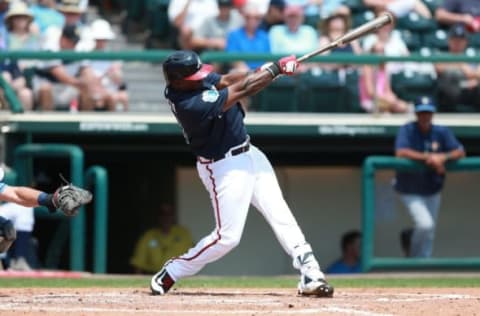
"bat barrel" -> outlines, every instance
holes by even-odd
[[[312,57],[337,47],[338,46],[344,45],[350,42],[367,34],[377,30],[385,25],[393,22],[394,20],[393,15],[389,13],[385,13],[371,21],[364,24],[343,35],[337,39],[331,42],[327,45],[316,50],[310,53],[303,55],[296,60],[300,63]]]

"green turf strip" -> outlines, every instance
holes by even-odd
[[[337,288],[348,287],[358,288],[369,287],[382,287],[386,288],[407,287],[480,287],[480,277],[434,277],[402,277],[386,278],[342,277],[338,278],[332,277],[329,278],[330,282]],[[60,288],[93,287],[113,287],[120,288],[125,287],[144,288],[148,289],[150,280],[150,277],[125,277],[108,276],[100,278],[92,277],[77,279],[60,279],[56,278],[48,279],[20,278],[0,278],[0,288],[25,287],[56,287]],[[292,276],[274,277],[204,277],[200,276],[182,280],[175,285],[179,288],[212,288],[216,287],[225,288],[289,288],[296,287],[297,277]]]

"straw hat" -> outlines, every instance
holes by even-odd
[[[345,27],[345,32],[347,32],[351,27],[351,20],[350,16],[345,14],[337,13],[338,14],[333,14],[325,17],[319,22],[318,27],[320,29],[321,33],[326,35],[328,30],[328,26],[329,24],[333,19],[340,18],[344,21]]]
[[[59,11],[63,13],[72,13],[81,14],[85,12],[84,1],[80,0],[62,0],[57,4],[56,9]]]
[[[23,16],[28,18],[30,24],[33,20],[33,16],[25,3],[21,1],[17,1],[12,4],[11,5],[4,18],[4,22],[7,27],[8,31],[12,29],[12,23],[11,18],[18,16]]]
[[[114,32],[113,31],[109,22],[103,19],[95,19],[97,20],[93,21],[90,27],[93,37],[96,40],[112,40],[116,37]]]

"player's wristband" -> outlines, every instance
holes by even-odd
[[[261,68],[268,71],[272,77],[273,79],[281,73],[280,66],[276,63],[270,63],[265,65]]]
[[[56,208],[53,202],[53,194],[48,194],[44,192],[43,192],[38,196],[37,201],[39,205],[47,207],[50,213],[52,213],[56,212]]]

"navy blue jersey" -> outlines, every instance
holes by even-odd
[[[429,133],[424,134],[420,131],[416,122],[411,122],[401,127],[397,135],[395,145],[395,149],[410,149],[427,153],[442,153],[449,152],[456,149],[463,149],[462,145],[456,138],[453,133],[448,127],[433,125]],[[410,194],[431,195],[437,193],[442,189],[445,177],[432,170],[418,172],[397,172],[395,186],[396,190],[402,193]]]
[[[245,114],[239,102],[223,113],[222,109],[228,97],[228,89],[217,90],[215,86],[220,81],[220,75],[211,72],[203,81],[203,85],[200,89],[191,91],[185,91],[175,90],[170,87],[165,88],[165,96],[169,102],[172,110],[183,130],[186,141],[195,155],[210,159],[217,159],[222,157],[230,148],[238,145],[246,141],[247,137],[246,129],[243,120]]]

